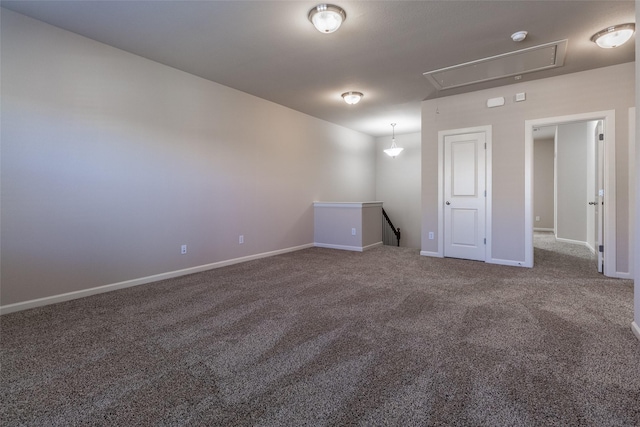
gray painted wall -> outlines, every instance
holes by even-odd
[[[382,228],[381,224],[383,219],[381,206],[364,206],[362,210],[362,245],[366,248],[378,244],[382,244]]]
[[[1,305],[5,305],[159,274],[313,243],[313,200],[358,201],[375,199],[375,142],[373,138],[320,120],[7,11],[3,10],[1,26],[2,47],[1,188]],[[180,255],[181,244],[188,244],[188,254]],[[238,244],[241,233],[245,244]]]
[[[390,136],[376,138],[376,199],[384,202],[383,206],[396,227],[401,228],[401,236],[400,245],[405,247],[420,248],[421,242],[421,154],[421,133],[401,134],[396,134],[396,144],[404,149],[400,155],[395,158],[391,158],[382,151],[391,146],[391,126],[389,126]],[[401,123],[397,123],[396,130],[401,129]]]
[[[634,105],[634,62],[584,72],[538,80],[426,101],[422,102],[422,230],[437,230],[438,158],[438,131],[486,125],[493,125],[492,192],[492,256],[498,259],[518,261],[524,260],[525,249],[524,150],[524,128],[525,120],[553,117],[615,109],[616,113],[615,119],[616,139],[616,193],[620,195],[628,194],[628,123],[628,108]],[[616,199],[616,236],[617,272],[629,272],[629,212],[628,197],[621,196]],[[437,252],[438,239],[429,240],[423,234],[421,244],[422,251]],[[490,109],[486,107],[487,99],[504,95],[506,106]],[[520,92],[526,92],[527,101],[514,103],[514,95]]]
[[[534,228],[550,229],[554,229],[554,163],[555,139],[540,139],[534,141],[534,224]]]
[[[314,241],[317,246],[358,251],[369,249],[373,246],[382,245],[382,203],[378,202],[333,203],[317,202],[314,206]]]

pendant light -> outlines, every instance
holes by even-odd
[[[392,143],[390,148],[389,149],[385,149],[384,152],[391,157],[394,158],[398,155],[403,151],[403,148],[399,147],[397,147],[395,139],[395,129],[396,123],[391,123],[392,129]]]

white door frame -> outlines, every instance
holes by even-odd
[[[629,146],[629,161],[628,165],[629,177],[629,226],[629,267],[628,279],[633,279],[635,272],[635,232],[636,190],[636,176],[637,172],[635,164],[636,150],[636,107],[629,107],[629,138],[628,142]]]
[[[438,250],[436,256],[440,257],[444,257],[444,157],[444,145],[445,137],[453,135],[484,132],[486,137],[485,141],[487,145],[485,163],[486,182],[485,186],[487,194],[486,201],[485,231],[486,237],[486,243],[485,262],[491,262],[492,258],[491,253],[491,225],[492,173],[492,150],[492,125],[475,127],[438,131]]]
[[[616,270],[616,230],[615,225],[616,217],[615,164],[615,109],[597,112],[587,113],[530,120],[525,120],[525,238],[525,267],[533,267],[533,227],[534,223],[533,184],[533,128],[537,127],[558,125],[570,123],[597,120],[603,120],[605,132],[604,173],[604,195],[605,199],[604,208],[604,244],[605,248],[604,255],[605,264],[604,275],[611,277],[618,277]]]

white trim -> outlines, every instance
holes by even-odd
[[[383,246],[383,242],[382,241],[371,244],[363,247],[363,251],[365,251],[376,248],[377,247]]]
[[[533,231],[549,232],[553,232],[555,231],[554,228],[538,228],[534,227]]]
[[[373,244],[362,247],[363,246],[353,246],[341,245],[322,243],[314,243],[313,246],[322,248],[333,249],[344,250],[348,251],[363,252],[370,249],[383,245],[382,241]]]
[[[382,207],[384,202],[376,201],[374,202],[313,202],[314,207],[327,208],[355,208],[378,207]]]
[[[628,164],[629,178],[628,188],[629,214],[628,227],[630,236],[628,246],[629,259],[628,263],[629,275],[633,279],[635,268],[634,270],[635,260],[635,235],[636,187],[636,167],[635,163],[636,149],[636,138],[635,111],[635,107],[629,107],[629,138],[628,142],[629,148],[629,166]]]
[[[473,133],[485,132],[485,141],[487,145],[485,156],[485,187],[487,194],[485,202],[485,236],[486,240],[485,249],[485,263],[492,258],[492,150],[492,125],[481,126],[440,131],[438,133],[438,248],[437,253],[428,252],[430,256],[444,257],[444,140],[446,136]]]
[[[634,320],[631,325],[631,328],[635,336],[640,340],[640,327]]]
[[[363,252],[363,248],[360,246],[354,246],[340,245],[321,243],[317,243],[317,242],[313,244],[316,247],[330,249],[335,249],[342,250],[359,252]]]
[[[554,134],[553,151],[553,215],[554,233],[554,237],[557,237],[558,213],[558,208],[557,210],[558,202],[558,160],[557,162],[558,154],[558,126],[556,126]],[[532,174],[535,174],[534,170],[535,164],[533,169],[532,167]],[[533,182],[535,177],[533,177],[531,182]],[[597,147],[597,140],[596,145]],[[533,204],[533,198],[532,201]]]
[[[615,109],[597,112],[587,113],[530,120],[525,120],[525,221],[525,263],[527,267],[533,267],[533,222],[534,216],[533,207],[533,127],[597,120],[603,120],[606,138],[604,160],[604,178],[605,202],[604,229],[605,262],[604,275],[610,277],[618,277],[616,271],[616,197],[615,174],[615,147],[616,143],[615,128]]]
[[[579,246],[587,247],[585,248],[589,249],[592,254],[596,254],[596,251],[588,242],[569,239],[556,237],[555,239],[557,242],[561,242]]]
[[[621,279],[627,279],[632,280],[634,279],[634,275],[628,272],[620,272],[616,271],[614,276],[613,277]]]
[[[492,194],[493,196],[492,187],[492,126],[482,126],[486,135],[485,141],[487,145],[486,147],[485,160],[485,189],[486,193],[485,202],[485,236],[486,240],[485,247],[485,263],[488,260],[493,260],[492,255]]]
[[[438,252],[428,251],[420,251],[420,255],[422,256],[435,257],[443,258],[443,256],[442,254]]]
[[[530,125],[525,119],[525,140],[524,173],[524,200],[525,204],[524,215],[524,243],[525,247],[524,266],[531,268],[533,267],[533,234],[534,224],[533,181],[533,125]],[[554,209],[554,225],[557,224]],[[555,168],[555,154],[554,156],[554,170]],[[554,199],[555,197],[555,183],[554,185]]]
[[[147,284],[186,275],[205,271],[240,263],[310,248],[314,246],[312,243],[298,246],[222,261],[159,274],[125,281],[61,294],[36,299],[17,303],[0,306],[0,315],[67,301],[135,286]]]
[[[583,241],[569,239],[557,237],[558,236],[554,236],[556,242],[561,242],[585,247],[587,248],[593,253],[595,253],[595,249],[587,242]],[[538,229],[534,228],[534,231],[540,231],[544,230],[549,231],[553,231],[553,229]]]
[[[556,237],[556,241],[559,242],[567,243],[575,245],[589,247],[588,243],[584,241],[569,239],[564,238]]]
[[[437,210],[438,214],[437,221],[438,221],[437,228],[438,232],[437,233],[438,238],[437,243],[437,257],[444,257],[444,216],[443,212],[444,200],[444,140],[445,136],[444,131],[438,131],[438,181]]]
[[[526,267],[524,261],[508,260],[502,259],[492,258],[486,261],[486,262],[490,264],[495,264],[508,266],[521,267]]]

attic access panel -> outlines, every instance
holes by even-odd
[[[533,72],[563,66],[568,40],[562,40],[507,53],[423,73],[423,74],[438,90],[447,89]]]

